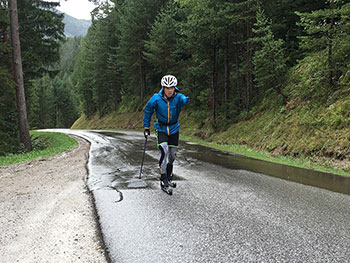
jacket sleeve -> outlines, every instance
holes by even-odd
[[[153,114],[155,110],[156,104],[156,95],[157,94],[153,95],[146,105],[144,111],[144,128],[150,128],[150,122]]]
[[[190,98],[182,94],[181,93],[180,104],[181,108],[182,107],[188,104],[189,104]]]

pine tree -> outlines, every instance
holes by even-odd
[[[300,38],[302,42],[302,47],[310,52],[324,52],[327,57],[327,64],[324,66],[327,68],[328,76],[328,82],[330,87],[335,88],[336,84],[335,82],[339,79],[341,73],[338,68],[339,61],[335,61],[334,53],[338,51],[333,47],[342,43],[348,32],[349,21],[348,23],[349,16],[346,11],[348,11],[349,1],[342,1],[330,0],[328,3],[327,8],[321,10],[317,10],[310,13],[306,13],[296,12],[300,19],[299,25],[302,26],[307,34],[306,36],[301,36]]]
[[[65,39],[64,33],[63,14],[59,14],[55,8],[58,6],[59,2],[53,2],[38,0],[26,1],[28,0],[18,0],[18,13],[20,28],[21,44],[22,42],[21,50],[23,61],[23,66],[25,90],[28,116],[33,116],[31,107],[32,103],[32,97],[35,93],[32,89],[32,81],[40,78],[46,74],[49,74],[51,78],[58,73],[56,65],[59,61],[59,54],[60,42]]]
[[[148,39],[148,34],[153,23],[161,7],[161,3],[156,0],[149,0],[143,1],[133,0],[126,1],[122,6],[120,21],[121,25],[120,30],[121,35],[120,38],[120,42],[118,50],[118,60],[123,73],[123,87],[124,92],[135,95],[140,98],[141,104],[143,104],[146,90],[146,83],[147,63],[144,57],[143,53],[145,50],[145,45],[144,41]]]
[[[177,4],[170,2],[158,15],[149,33],[149,40],[145,40],[145,50],[144,55],[147,60],[155,69],[158,74],[158,78],[163,75],[168,74],[179,75],[179,74],[184,66],[184,58],[187,57],[184,53],[181,41],[184,37],[181,32],[180,22],[184,21],[184,12]]]
[[[314,0],[266,0],[262,2],[262,7],[265,12],[266,16],[274,22],[271,25],[271,29],[277,39],[283,39],[286,53],[286,55],[288,58],[288,65],[294,65],[297,61],[297,60],[303,57],[303,53],[301,49],[300,51],[298,36],[303,35],[303,29],[298,26],[296,22],[299,22],[299,16],[294,12],[301,12],[303,13],[323,9],[326,7],[326,1]]]
[[[99,115],[101,116],[115,109],[115,104],[120,98],[119,88],[120,84],[118,81],[118,72],[111,71],[111,63],[113,63],[110,58],[114,56],[115,48],[118,44],[119,40],[115,34],[116,28],[115,17],[112,10],[108,17],[98,20],[95,26],[95,30],[93,35],[95,46],[93,51],[95,60],[95,65],[93,87],[93,96]]]
[[[283,86],[286,73],[287,72],[286,59],[283,46],[284,42],[280,39],[276,40],[272,32],[271,27],[272,22],[267,19],[263,10],[259,9],[257,13],[255,27],[252,31],[257,35],[252,40],[252,42],[259,44],[259,48],[255,52],[253,57],[255,81],[262,90],[273,89],[280,95],[283,97],[284,104],[288,98],[282,91]],[[261,97],[263,94],[259,93]]]
[[[52,88],[49,93],[51,104],[53,108],[51,117],[53,122],[54,127],[61,128],[69,128],[74,122],[78,117],[78,114],[76,106],[76,100],[75,102],[74,97],[72,86],[70,82],[68,74],[65,74],[62,79],[56,77],[52,82]]]
[[[52,128],[55,127],[51,115],[53,111],[52,103],[53,101],[51,97],[52,84],[52,80],[47,74],[41,78],[33,81],[33,91],[31,103],[31,111],[29,117],[31,127],[34,129]]]
[[[65,39],[64,33],[63,14],[58,14],[55,9],[60,2],[53,2],[38,0],[26,1],[28,0],[18,0],[20,31],[21,39],[22,43],[23,69],[25,73],[25,83],[29,85],[31,80],[41,77],[47,73],[52,76],[57,73],[52,67],[58,62],[60,57],[59,54],[60,42]]]
[[[18,137],[18,130],[15,97],[15,91],[13,77],[10,72],[11,62],[11,46],[9,40],[9,36],[8,32],[9,28],[9,11],[7,1],[0,0],[0,5],[0,156],[10,153],[16,153],[20,148],[20,143]]]
[[[19,34],[18,12],[17,9],[17,0],[9,0],[10,18],[10,29],[11,35],[12,55],[12,59],[13,73],[16,90],[16,100],[18,120],[19,129],[19,133],[20,139],[24,146],[25,151],[29,152],[32,151],[32,146],[30,137],[29,132],[29,128],[27,116],[26,103],[25,97],[23,76],[22,63],[21,48]]]
[[[81,50],[76,63],[72,77],[72,82],[77,94],[80,103],[81,111],[88,118],[92,117],[97,111],[97,106],[93,98],[93,86],[92,84],[94,80],[92,73],[95,67],[94,62],[94,58],[93,49],[94,45],[93,41],[89,37],[93,29],[92,30],[91,26],[88,32],[88,36],[84,40],[82,44]]]
[[[73,74],[72,79],[82,104],[83,112],[89,117],[96,113],[101,116],[116,109],[117,105],[120,100],[120,89],[121,85],[118,64],[118,58],[115,52],[119,42],[118,35],[115,33],[119,31],[117,27],[119,24],[114,10],[105,17],[101,17],[97,20],[95,20],[90,28],[86,37]]]

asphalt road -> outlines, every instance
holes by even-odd
[[[90,160],[88,165],[90,176],[88,181],[89,187],[93,192],[105,244],[112,262],[120,263],[155,262],[338,262],[350,262],[350,195],[343,194],[300,184],[242,169],[239,165],[231,167],[227,162],[240,163],[240,156],[231,156],[194,144],[182,142],[178,150],[174,171],[178,186],[170,197],[159,189],[158,160],[159,154],[153,137],[148,143],[142,179],[138,179],[144,139],[140,133],[71,131],[66,133],[73,133],[91,141]]]

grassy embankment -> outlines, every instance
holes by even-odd
[[[33,151],[28,153],[17,154],[13,154],[5,156],[0,156],[0,165],[3,166],[21,162],[30,161],[40,157],[47,157],[52,156],[65,151],[74,147],[79,144],[78,142],[65,134],[52,132],[43,132],[31,131],[30,133],[33,147]]]

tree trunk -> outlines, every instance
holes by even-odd
[[[244,94],[243,85],[241,85],[242,81],[241,80],[240,68],[239,53],[239,49],[237,45],[236,44],[235,53],[235,70],[236,74],[235,85],[236,94],[238,98],[238,102],[239,110],[242,111],[244,102]]]
[[[24,143],[25,151],[30,152],[32,149],[31,141],[29,133],[29,127],[27,117],[26,105],[25,96],[23,76],[22,63],[20,46],[19,31],[18,17],[17,4],[17,0],[9,0],[10,16],[10,22],[11,40],[12,50],[13,58],[12,56],[13,71],[14,79],[16,87],[16,100],[18,115],[18,121],[20,137],[21,142]]]
[[[161,2],[162,4],[163,9],[164,8],[166,4],[166,0],[162,0]]]
[[[334,86],[333,79],[334,75],[333,70],[333,59],[332,55],[333,41],[333,31],[332,33],[334,26],[334,17],[333,13],[331,19],[330,24],[331,22],[330,29],[331,33],[330,31],[328,46],[328,58],[329,76],[329,84],[332,88]],[[334,0],[332,0],[331,2],[331,6],[332,12],[334,9]]]
[[[228,103],[230,90],[230,77],[229,58],[229,53],[228,55],[229,47],[229,41],[228,36],[225,40],[225,44],[224,59],[224,76],[225,82],[224,80],[225,101],[226,105]]]
[[[288,96],[283,93],[282,88],[280,85],[276,85],[278,86],[274,86],[274,90],[280,95],[283,97],[283,104],[286,104],[288,100]],[[278,80],[276,79],[274,79],[274,83],[278,83]]]
[[[55,122],[55,127],[58,127],[59,125],[59,112],[58,105],[56,105],[55,108],[55,120],[56,124]]]
[[[3,37],[4,41],[2,42],[6,43],[9,43],[9,40],[7,32],[2,32]]]
[[[140,50],[138,54],[139,58],[139,73],[140,89],[141,103],[143,103],[145,94],[146,86],[145,72],[145,68],[144,61],[142,57],[142,53]]]
[[[246,75],[246,100],[245,111],[249,111],[252,98],[253,84],[253,70],[252,55],[253,57],[252,47],[250,41],[246,41],[247,62],[248,64]],[[247,35],[247,39],[250,39],[252,36],[252,22],[248,19],[247,18],[246,25]]]
[[[211,83],[212,101],[212,118],[215,123],[216,117],[216,110],[217,92],[217,57],[216,59],[217,53],[217,49],[216,44],[213,49],[212,66],[212,74]]]

